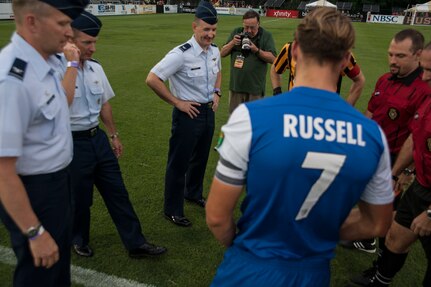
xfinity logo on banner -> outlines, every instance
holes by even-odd
[[[270,17],[289,18],[298,18],[298,11],[296,10],[280,10],[268,9],[267,12],[266,16]]]
[[[289,18],[291,17],[291,13],[287,11],[276,11],[275,13],[274,11],[274,16],[277,17],[284,17]]]
[[[381,23],[398,24],[402,24],[404,19],[404,16],[385,15],[368,15],[367,20],[367,22],[374,23]]]

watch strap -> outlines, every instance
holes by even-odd
[[[44,233],[45,231],[44,226],[43,228],[42,224],[38,224],[37,226],[33,226],[28,229],[25,233],[25,235],[29,240],[33,240],[35,239]]]

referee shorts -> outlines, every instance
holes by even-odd
[[[431,203],[431,190],[425,188],[415,179],[414,181],[403,195],[398,205],[397,210],[395,217],[395,221],[399,224],[409,229],[413,221],[418,215],[427,210]]]

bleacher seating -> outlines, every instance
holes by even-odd
[[[340,10],[351,10],[353,5],[353,3],[351,2],[336,2],[337,9]]]
[[[306,10],[306,4],[308,4],[314,1],[301,1],[298,6],[297,9],[298,10]]]
[[[365,12],[379,13],[380,11],[380,5],[378,4],[363,4],[363,8],[362,11]]]
[[[265,7],[269,7],[278,8],[282,6],[282,4],[286,1],[284,0],[268,0],[264,5]]]

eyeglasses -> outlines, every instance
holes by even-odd
[[[258,29],[259,24],[255,25],[251,25],[253,26],[247,25],[243,25],[244,29],[247,29],[254,30]]]

